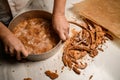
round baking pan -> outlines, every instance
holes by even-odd
[[[15,17],[14,18],[10,23],[8,27],[11,31],[16,27],[16,25],[20,23],[21,21],[26,20],[33,18],[41,18],[46,19],[50,21],[51,21],[52,17],[52,14],[48,12],[40,10],[31,10],[24,12],[20,14]],[[55,47],[48,51],[43,53],[37,54],[31,54],[26,58],[33,61],[37,61],[46,59],[54,55],[59,49],[62,41],[59,39],[59,41],[57,45]]]

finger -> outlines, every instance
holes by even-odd
[[[59,32],[60,39],[61,38],[64,42],[66,39],[66,37],[64,33],[63,32]]]
[[[17,60],[21,60],[21,53],[19,52],[17,52],[16,57]]]
[[[69,37],[69,27],[64,34],[65,34],[67,40]]]
[[[15,49],[11,48],[9,49],[11,54],[14,54],[14,50]]]
[[[8,50],[9,51],[7,46],[5,46],[5,53],[8,54]]]
[[[25,49],[24,47],[22,50],[23,57],[27,57],[28,55],[28,53]]]
[[[9,50],[10,56],[14,56],[14,49],[12,48],[7,49]]]
[[[66,37],[67,40],[69,38],[69,34],[70,33],[66,32],[64,34]]]

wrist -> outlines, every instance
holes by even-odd
[[[53,19],[57,19],[55,18],[59,19],[60,17],[64,17],[66,16],[62,13],[54,13],[52,16]]]

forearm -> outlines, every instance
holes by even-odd
[[[21,60],[22,56],[21,56],[22,54],[25,58],[26,57],[28,56],[28,52],[26,51],[24,46],[18,38],[17,39],[13,33],[12,35],[12,33],[5,25],[0,22],[0,40],[2,40],[2,44],[3,42],[5,52],[11,55],[12,56],[16,56],[17,60]]]
[[[60,38],[64,41],[68,39],[69,35],[68,37],[69,29],[69,24],[66,19],[65,16],[65,8],[66,0],[54,0],[54,6],[52,20],[53,27],[58,34]]]
[[[54,6],[53,11],[53,15],[64,15],[65,13],[65,8],[66,0],[54,0]]]
[[[5,37],[6,36],[11,34],[9,33],[11,33],[5,25],[1,22],[0,23],[0,39]]]

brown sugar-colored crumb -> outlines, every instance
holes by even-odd
[[[59,71],[55,70],[55,74],[56,73]]]
[[[63,71],[60,72],[63,73]]]
[[[50,77],[48,78],[54,79],[58,78],[58,74],[50,71],[49,70],[45,72],[46,76]]]
[[[73,67],[73,70],[76,74],[80,74],[80,70],[77,69],[79,68]]]
[[[95,58],[93,57],[97,56],[98,52],[96,49],[94,50],[92,50],[89,54],[90,57]]]
[[[61,73],[62,73],[65,67],[63,65],[61,68]]]
[[[105,51],[101,48],[98,48],[98,50],[99,50],[103,52]]]
[[[64,68],[64,66],[62,66],[61,70],[65,69]]]
[[[24,78],[24,80],[32,80],[32,78]]]
[[[94,77],[93,76],[92,74],[89,78],[89,80],[90,80]]]

